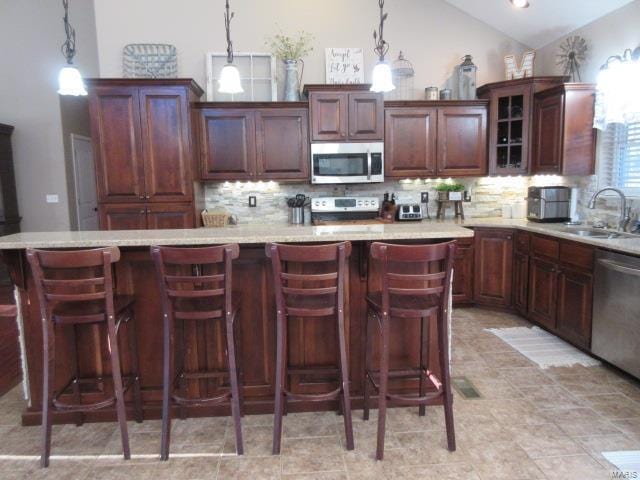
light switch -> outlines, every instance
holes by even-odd
[[[59,203],[59,198],[58,194],[47,194],[46,197],[46,203]]]
[[[256,207],[257,205],[257,200],[256,196],[249,196],[249,207]]]

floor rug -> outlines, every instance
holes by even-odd
[[[485,329],[494,334],[543,369],[551,367],[566,367],[578,364],[586,367],[600,365],[600,362],[546,331],[538,327],[514,327],[510,328],[501,328]]]

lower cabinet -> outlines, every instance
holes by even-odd
[[[556,302],[557,280],[557,270],[555,262],[533,257],[530,263],[529,298],[529,318],[541,324],[549,329],[554,330],[556,326]]]
[[[516,311],[522,315],[526,315],[528,311],[528,300],[527,296],[528,292],[529,260],[529,256],[525,253],[517,252],[514,254],[513,273],[513,305]]]
[[[591,341],[592,312],[593,280],[592,275],[565,268],[561,268],[558,274],[557,283],[557,309],[556,326],[557,330],[562,336],[576,344],[589,349]]]
[[[194,206],[190,204],[103,204],[99,205],[100,228],[104,230],[130,230],[195,228]]]
[[[503,307],[510,307],[512,303],[512,276],[513,254],[513,231],[504,229],[475,229],[475,258],[474,289],[474,302],[480,305]]]
[[[454,266],[452,290],[452,299],[453,305],[463,305],[473,303],[473,285],[474,263],[474,243],[473,238],[469,239],[460,239],[457,241],[456,252],[454,260]]]

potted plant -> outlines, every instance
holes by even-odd
[[[286,71],[285,82],[285,101],[300,101],[300,85],[304,69],[304,63],[302,58],[310,53],[314,49],[311,45],[313,36],[301,30],[297,36],[291,36],[280,33],[268,38],[265,43],[270,48],[273,55],[284,62]],[[302,63],[302,73],[298,79],[298,62]]]
[[[462,200],[461,196],[457,195],[452,199],[450,194],[453,192],[462,192],[465,190],[465,186],[463,184],[455,183],[439,183],[434,189],[438,192],[438,200],[442,201],[455,200]]]

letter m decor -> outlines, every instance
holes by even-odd
[[[524,53],[521,65],[519,68],[516,61],[515,55],[508,55],[504,57],[506,80],[519,79],[533,76],[533,70],[535,54],[535,51],[532,51]]]

